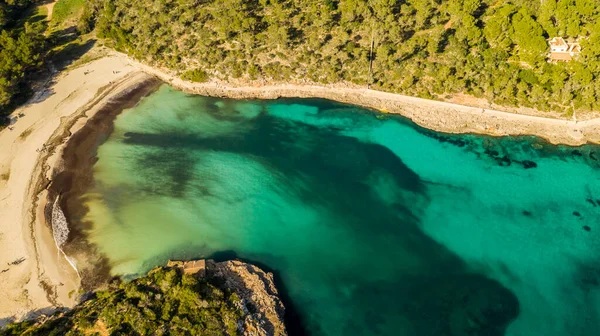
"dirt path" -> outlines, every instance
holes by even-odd
[[[47,10],[47,20],[50,21],[51,21],[53,12],[53,9],[57,1],[54,1],[47,3],[45,6]]]

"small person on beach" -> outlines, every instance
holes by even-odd
[[[22,264],[21,263],[26,260],[26,258],[22,257],[20,258],[15,260],[9,263],[7,263],[8,265],[9,266]]]

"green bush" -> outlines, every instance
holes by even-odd
[[[60,24],[70,19],[78,19],[78,17],[81,13],[87,0],[58,0],[53,9],[52,16],[52,22],[56,24]]]
[[[204,70],[200,69],[193,69],[195,70],[191,70],[184,72],[181,78],[189,81],[201,83],[206,82],[209,80],[209,75]]]

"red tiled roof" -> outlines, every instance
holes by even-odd
[[[553,52],[551,53],[550,54],[550,59],[553,60],[561,60],[568,61],[572,60],[572,56],[567,52]]]
[[[571,44],[571,46],[570,51],[573,52],[581,52],[581,46],[579,44],[575,43]]]
[[[567,47],[567,43],[565,42],[563,38],[559,37],[554,37],[550,42],[550,43],[552,46],[556,46],[558,47],[563,46]]]

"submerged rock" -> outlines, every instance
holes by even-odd
[[[535,162],[527,160],[523,160],[522,163],[525,169],[536,168],[537,166],[537,164]]]
[[[497,162],[499,166],[504,166],[502,167],[510,166],[511,164],[511,160],[508,156],[504,156],[501,158],[496,158],[496,162]]]

